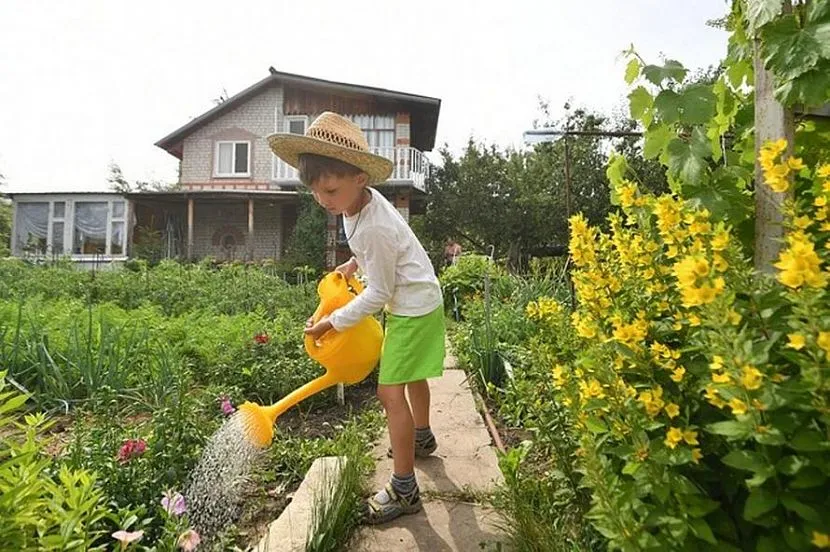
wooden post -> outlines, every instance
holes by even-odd
[[[783,206],[785,199],[792,196],[792,191],[781,193],[775,192],[764,183],[763,173],[758,160],[758,153],[765,142],[782,138],[786,139],[788,144],[786,155],[791,156],[793,151],[794,132],[792,111],[787,109],[774,98],[774,88],[773,75],[765,69],[759,50],[759,42],[756,37],[754,46],[755,104],[755,212],[756,219],[755,228],[754,266],[757,271],[772,274],[775,270],[773,264],[778,259],[784,237],[783,216]],[[785,12],[791,9],[789,2],[785,2],[784,8]]]
[[[248,238],[247,242],[248,258],[249,260],[253,260],[254,256],[254,201],[251,197],[248,200]]]
[[[194,201],[192,198],[188,198],[187,209],[187,259],[190,260],[192,259],[193,249],[193,234],[194,212]]]

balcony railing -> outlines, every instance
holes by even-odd
[[[429,161],[423,153],[413,147],[371,147],[370,152],[385,157],[394,163],[394,169],[388,181],[393,182],[411,182],[414,187],[424,191],[426,178],[429,173]],[[297,170],[274,156],[273,171],[273,179],[277,182],[299,182]]]

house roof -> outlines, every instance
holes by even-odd
[[[411,133],[412,146],[422,151],[431,151],[434,145],[441,99],[372,87],[332,81],[277,71],[271,66],[269,76],[245,89],[156,142],[155,145],[181,159],[181,142],[190,134],[253,97],[269,87],[278,83],[294,85],[299,88],[314,89],[322,89],[347,94],[358,94],[376,97],[399,105],[411,114]]]

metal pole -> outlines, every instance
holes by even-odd
[[[570,235],[570,228],[569,223],[571,216],[571,182],[570,157],[569,136],[566,134],[563,139],[564,141],[564,157],[565,179],[566,218],[566,237],[569,243]],[[572,311],[576,311],[576,306],[575,291],[569,268],[570,262],[566,267],[566,276],[568,284]]]

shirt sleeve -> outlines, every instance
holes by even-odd
[[[360,320],[381,310],[394,295],[398,252],[398,246],[393,229],[375,226],[367,228],[362,237],[366,240],[365,246],[364,262],[360,267],[367,278],[368,283],[364,291],[348,304],[332,313],[330,320],[335,330],[342,331],[357,324]]]

